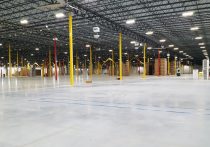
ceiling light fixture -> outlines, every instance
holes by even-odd
[[[190,30],[192,31],[199,30],[199,27],[192,27]]]
[[[126,24],[130,24],[128,25],[133,24],[135,23],[135,19],[130,19],[126,21]]]
[[[174,45],[169,45],[169,47],[174,47]]]
[[[163,43],[167,40],[164,39],[159,40],[161,43]]]
[[[39,48],[35,48],[36,51],[39,51]]]
[[[147,33],[146,31],[146,35],[152,35],[154,33],[152,31],[148,31]]]
[[[19,21],[21,22],[19,23],[24,24],[28,24],[28,20],[24,19]]]
[[[88,44],[86,44],[86,48],[89,48],[91,46]]]
[[[203,37],[197,37],[194,39],[199,40],[203,39]]]
[[[199,43],[198,45],[202,46],[206,44],[204,43]]]
[[[153,48],[151,47],[146,48],[149,50],[150,50]]]
[[[57,18],[61,18],[65,17],[65,14],[60,12],[61,13],[56,13],[55,16]]]
[[[179,50],[179,48],[174,48],[174,50]]]
[[[136,44],[136,41],[132,41],[129,43],[133,44]]]
[[[187,17],[195,15],[194,14],[194,12],[193,11],[189,11],[187,12],[183,12],[182,15],[183,17]]]
[[[207,48],[204,46],[199,47],[202,49],[203,49]]]
[[[2,46],[2,43],[0,43],[0,46]]]

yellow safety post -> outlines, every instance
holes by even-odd
[[[122,33],[119,33],[119,77],[120,75],[119,79],[122,80]]]
[[[112,66],[112,76],[114,76],[114,67],[115,69],[114,64],[114,50],[112,50],[112,61],[113,59]]]
[[[70,83],[73,87],[74,83],[74,75],[73,60],[73,29],[72,16],[73,15],[69,14],[69,43],[70,57],[70,63],[69,67],[70,73]]]
[[[92,46],[90,46],[90,81],[92,81],[92,74],[93,70],[92,59]]]
[[[12,75],[12,69],[11,56],[11,48],[9,43],[9,76],[11,79]]]
[[[144,67],[143,74],[143,78],[146,78],[146,42],[144,45]]]
[[[19,55],[17,50],[17,77],[19,75],[18,71],[19,59]]]
[[[49,50],[49,76],[52,77],[52,71],[51,58],[51,50]]]

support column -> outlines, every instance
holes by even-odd
[[[19,64],[19,55],[17,50],[17,76],[19,76],[18,68]]]
[[[119,33],[119,79],[122,80],[122,33]]]
[[[55,35],[54,37],[54,57],[55,71],[55,79],[57,80],[58,75],[57,70],[57,56],[56,45],[56,41],[57,39]]]
[[[23,61],[24,63],[23,57],[22,55],[21,60],[21,65],[23,69],[24,64]]]
[[[143,78],[146,78],[146,42],[144,45],[144,65]]]
[[[45,73],[45,62],[43,62],[42,67],[42,76],[44,79]]]
[[[52,71],[51,58],[51,50],[49,50],[49,77],[52,77]]]
[[[177,64],[177,57],[175,57],[174,62],[174,73],[176,76]]]
[[[90,81],[92,81],[92,74],[93,70],[92,59],[92,46],[90,46]]]
[[[128,54],[128,73],[130,76],[130,57],[128,52],[127,56]],[[127,62],[127,61],[126,60],[126,62]]]
[[[170,75],[170,57],[168,57],[168,75]]]
[[[160,69],[161,65],[160,56],[160,48],[158,51],[158,75],[159,77],[161,73]]]
[[[112,61],[113,59],[112,64],[112,76],[114,76],[114,67],[115,69],[114,64],[114,50],[112,50]]]
[[[11,56],[11,48],[9,43],[9,52],[8,50],[9,54],[9,76],[11,79],[12,75],[12,69]]]
[[[76,76],[78,77],[79,76],[79,72],[78,59],[78,51],[76,54]]]
[[[70,77],[70,85],[72,85],[73,87],[74,83],[74,75],[73,60],[73,29],[72,16],[73,15],[69,14],[69,48],[70,52],[69,50],[70,56],[70,63],[69,67]]]

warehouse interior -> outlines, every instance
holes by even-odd
[[[90,147],[96,146],[109,147],[137,147],[141,146],[148,147],[199,147],[210,147],[209,137],[210,133],[210,98],[209,66],[210,28],[210,0],[204,0],[0,0],[0,7],[0,134],[0,147],[81,147],[85,146]]]

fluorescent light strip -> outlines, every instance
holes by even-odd
[[[192,31],[199,30],[199,27],[192,27],[190,30]]]
[[[203,39],[203,37],[197,37],[194,39],[199,40]]]
[[[169,47],[174,47],[174,45],[169,45]]]
[[[135,23],[135,19],[130,19],[126,21],[126,24],[134,24]]]
[[[152,31],[148,31],[147,33],[146,31],[146,35],[152,35],[154,33]]]
[[[206,44],[204,43],[199,43],[198,45],[202,46]]]
[[[187,17],[195,15],[194,14],[194,12],[193,11],[189,11],[187,12],[183,12],[182,15],[183,17]]]
[[[28,20],[24,19],[19,22],[22,24],[28,24]]]
[[[166,41],[165,39],[161,39],[160,42],[162,43]]]
[[[55,15],[56,18],[61,18],[65,17],[64,13],[58,13],[56,14]]]

